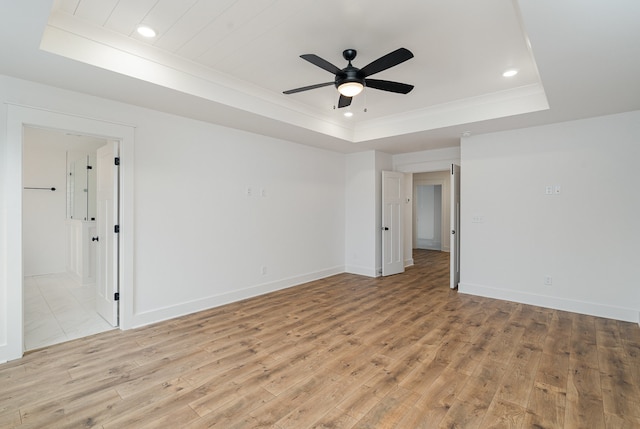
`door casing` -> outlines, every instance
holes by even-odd
[[[0,307],[0,311],[6,311],[5,344],[0,345],[0,361],[17,359],[23,356],[24,348],[23,291],[22,250],[22,165],[23,127],[28,126],[68,131],[114,140],[121,141],[121,158],[125,159],[125,168],[121,165],[121,182],[120,215],[121,223],[129,226],[127,233],[120,236],[120,250],[118,259],[120,267],[119,274],[121,303],[120,314],[120,328],[127,329],[134,325],[133,303],[125,298],[133,295],[133,179],[134,175],[133,163],[126,163],[127,160],[133,160],[134,146],[134,126],[115,123],[73,114],[62,113],[49,110],[7,103],[7,137],[5,143],[3,166],[5,183],[2,190],[6,204],[4,230],[7,252],[1,254],[0,266],[5,268],[6,274],[0,281],[0,292],[4,289],[6,293],[5,309]]]

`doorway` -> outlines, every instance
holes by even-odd
[[[135,325],[135,309],[131,298],[133,294],[133,261],[134,247],[133,186],[134,168],[133,164],[135,128],[130,125],[95,119],[77,114],[60,113],[50,110],[7,103],[7,132],[4,150],[5,157],[0,160],[4,166],[6,185],[3,187],[7,204],[4,216],[5,221],[2,226],[6,239],[6,252],[1,253],[6,273],[0,280],[0,284],[6,292],[3,307],[6,312],[4,325],[0,325],[6,341],[0,348],[0,360],[11,360],[21,358],[24,352],[23,269],[22,205],[23,191],[22,157],[23,145],[23,132],[25,126],[62,130],[76,130],[80,134],[118,140],[121,144],[120,157],[125,161],[120,164],[120,224],[129,226],[119,235],[118,254],[118,278],[120,302],[119,321],[119,329],[129,329]]]
[[[442,250],[442,184],[433,185],[419,184],[416,187],[416,196],[414,201],[416,205],[415,232],[415,237],[416,249],[434,250]]]
[[[425,249],[449,252],[450,248],[449,232],[450,228],[450,186],[451,180],[449,171],[436,171],[438,172],[418,173],[413,173],[413,196],[412,225],[412,248],[417,249]]]
[[[23,182],[22,209],[24,337],[24,350],[31,350],[113,329],[96,311],[96,274],[97,270],[96,245],[89,240],[96,232],[96,150],[108,143],[106,139],[69,132],[29,126],[25,126],[23,132],[23,156],[22,160]]]

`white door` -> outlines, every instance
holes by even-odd
[[[402,229],[403,219],[402,215],[403,201],[403,190],[404,174],[395,172],[383,171],[382,174],[382,275],[385,276],[404,272],[403,241],[403,233]]]
[[[93,238],[97,243],[97,260],[96,281],[97,285],[96,310],[107,322],[114,326],[118,326],[118,300],[115,295],[119,292],[118,277],[118,234],[115,229],[118,224],[119,179],[118,168],[115,161],[118,156],[118,142],[110,142],[97,150],[97,209],[96,214],[97,236]]]
[[[458,286],[460,279],[460,166],[451,164],[451,218],[450,257],[450,288],[455,288]]]

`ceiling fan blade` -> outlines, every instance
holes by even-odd
[[[385,80],[371,79],[365,79],[366,87],[381,90],[397,93],[406,94],[410,92],[414,87],[413,85],[390,81]]]
[[[304,54],[299,56],[300,57],[321,68],[333,74],[337,74],[342,72],[341,69],[318,56],[314,54]]]
[[[298,88],[285,91],[282,92],[285,94],[291,94],[309,90],[336,84],[333,81],[332,82],[328,82],[307,86]]]
[[[338,108],[341,108],[346,107],[350,105],[352,101],[352,97],[347,97],[343,95],[340,95],[338,104]]]
[[[372,62],[361,69],[361,71],[364,75],[366,77],[390,68],[410,59],[413,58],[413,54],[408,50],[404,48],[400,48]]]

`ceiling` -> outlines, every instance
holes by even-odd
[[[396,154],[458,145],[463,132],[476,134],[640,109],[640,25],[640,3],[635,0],[589,1],[517,0],[403,0],[392,2],[381,0],[152,0],[33,0],[4,5],[0,19],[0,73],[6,74],[236,128],[347,153],[374,149]],[[360,68],[379,57],[401,47],[411,50],[415,57],[372,77],[416,85],[413,91],[405,95],[370,89],[353,98],[351,119],[342,115],[346,109],[336,109],[338,94],[334,85],[285,96],[283,90],[334,80],[332,74],[298,57],[302,54],[315,54],[343,69],[346,65],[341,52],[349,47],[359,51],[353,64]],[[148,24],[159,33],[154,39],[145,39],[134,31],[139,23]],[[506,78],[501,75],[509,67],[520,70],[516,77]]]

